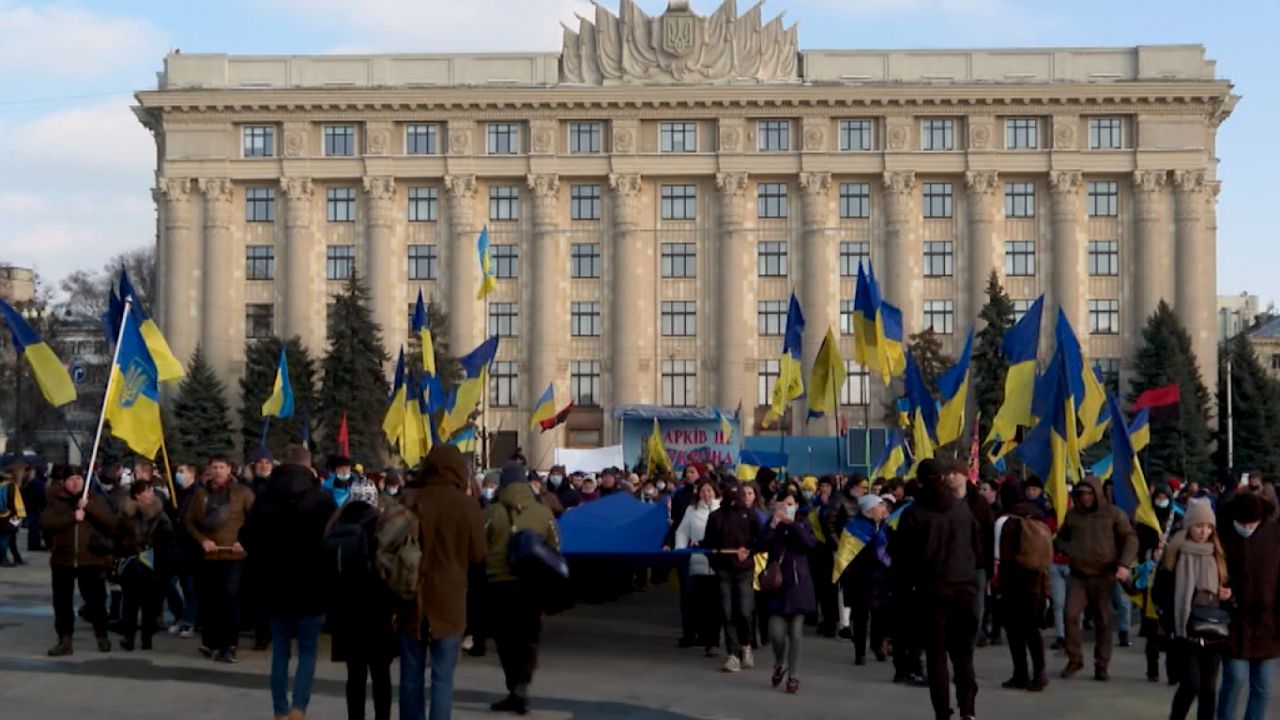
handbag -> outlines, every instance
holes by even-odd
[[[779,556],[777,560],[768,562],[758,578],[758,582],[761,590],[771,592],[781,589],[783,582],[783,576],[782,563],[785,558],[785,549]]]
[[[569,568],[564,556],[557,552],[538,534],[530,530],[518,530],[515,526],[515,517],[507,510],[512,525],[508,548],[508,564],[513,573],[523,581],[538,584],[567,580],[569,573]]]
[[[1198,604],[1193,601],[1188,618],[1186,630],[1186,638],[1206,644],[1215,644],[1224,642],[1228,639],[1230,632],[1230,612],[1216,604]]]

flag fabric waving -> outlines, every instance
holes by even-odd
[[[872,475],[872,479],[888,479],[900,476],[906,467],[907,459],[904,435],[902,429],[894,428],[889,432],[886,444],[875,464]]]
[[[284,419],[291,417],[294,411],[294,396],[289,375],[285,346],[282,344],[279,355],[276,375],[274,381],[272,393],[263,404],[261,408],[262,417],[273,417]]]
[[[924,379],[922,371],[913,354],[907,353],[904,386],[908,406],[907,411],[913,425],[919,425],[925,431],[931,442],[937,439],[938,412],[936,401]]]
[[[471,414],[482,398],[488,381],[488,369],[497,352],[499,340],[496,335],[488,338],[473,350],[458,360],[466,377],[456,389],[452,404],[446,408],[446,412],[440,423],[439,436],[446,441],[456,432],[467,425]]]
[[[481,283],[477,293],[477,299],[482,300],[497,288],[494,263],[493,262],[488,233],[486,224],[482,229],[477,241],[478,259],[482,276]]]
[[[877,321],[877,341],[884,357],[883,363],[888,369],[889,377],[900,377],[905,370],[906,361],[905,356],[903,315],[900,309],[886,301],[882,301]]]
[[[74,401],[78,395],[67,369],[52,350],[19,312],[6,302],[0,299],[0,316],[9,328],[15,352],[25,359],[33,374],[45,400],[55,407],[60,407]]]
[[[765,417],[765,423],[779,422],[785,414],[788,403],[804,394],[804,385],[801,376],[800,362],[802,337],[805,323],[798,299],[793,292],[790,298],[782,351],[780,356],[779,375],[775,383],[770,405]]]
[[[124,441],[130,448],[143,457],[154,458],[164,440],[160,413],[158,372],[134,317],[125,314],[121,320],[123,330],[111,372],[104,416],[111,424],[111,434]]]
[[[961,437],[964,433],[965,421],[965,410],[969,381],[969,371],[974,333],[971,329],[961,354],[955,365],[938,378],[938,385],[941,404],[936,432],[939,445],[945,445]]]
[[[556,413],[554,405],[554,383],[550,383],[540,397],[535,403],[530,418],[530,430],[539,427],[543,421],[553,417]]]
[[[808,414],[809,419],[824,417],[827,413],[836,411],[839,393],[846,380],[844,361],[840,354],[834,333],[829,326],[827,332],[815,360],[810,376],[807,396],[809,409]]]
[[[887,385],[890,375],[890,371],[885,362],[885,357],[879,344],[878,320],[881,304],[881,297],[870,265],[864,270],[863,263],[859,261],[855,291],[853,320],[855,340],[855,360],[870,371],[878,371]]]
[[[150,317],[130,282],[126,271],[122,269],[119,284],[121,301],[132,299],[131,312],[157,368],[159,380],[163,382],[181,378],[185,374],[182,365],[174,355],[155,321]]]
[[[1076,437],[1076,422],[1074,405],[1070,398],[1061,353],[1055,353],[1054,357],[1037,387],[1037,392],[1044,394],[1036,398],[1036,406],[1044,408],[1037,424],[1026,436],[1017,449],[1031,470],[1045,481],[1045,488],[1053,503],[1059,524],[1064,520],[1069,503],[1067,485],[1068,475],[1081,478],[1078,443],[1073,441]]]
[[[1144,407],[1137,412],[1128,426],[1128,432],[1134,452],[1139,453],[1148,446],[1151,440],[1150,417],[1149,408]]]
[[[846,569],[863,550],[868,547],[880,556],[886,566],[890,564],[887,547],[889,526],[887,521],[876,524],[870,519],[859,513],[845,525],[840,537],[835,554],[832,582],[838,582]]]
[[[346,457],[350,457],[349,431],[346,412],[342,411],[339,428],[336,437],[339,454]]]
[[[540,421],[539,425],[541,432],[545,432],[554,428],[566,422],[574,406],[572,399],[566,406],[551,416]]]
[[[433,339],[429,325],[428,316],[422,290],[419,289],[412,321],[412,331],[419,334],[420,339],[424,372],[433,376],[437,374],[434,355],[434,346]]]
[[[655,416],[653,420],[653,429],[646,443],[646,466],[650,474],[659,470],[671,471],[672,466],[663,441],[658,420]]]
[[[407,392],[405,381],[405,372],[404,349],[402,345],[398,358],[387,412],[384,417],[382,428],[389,444],[395,446],[401,439],[403,435],[405,407]]]
[[[1003,448],[1010,448],[1019,426],[1030,426],[1032,422],[1032,400],[1036,377],[1036,363],[1044,298],[1042,294],[1021,318],[1002,337],[1001,349],[1009,365],[1004,387],[1004,400],[993,420],[988,440],[1000,440]]]
[[[1111,441],[1113,470],[1112,475],[1115,504],[1129,515],[1139,525],[1145,525],[1162,535],[1163,530],[1155,514],[1147,484],[1120,409],[1114,397],[1107,397],[1112,417]]]
[[[1180,402],[1180,388],[1178,384],[1174,383],[1165,386],[1149,389],[1141,393],[1135,401],[1133,407],[1135,411],[1145,408],[1157,408],[1176,404]]]

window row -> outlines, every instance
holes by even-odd
[[[866,406],[870,404],[870,374],[868,370],[860,366],[854,360],[845,360],[846,378],[839,395],[840,406],[850,407],[855,406]],[[776,359],[758,360],[757,371],[757,405],[764,406],[771,402],[773,393],[780,374],[780,361]]]

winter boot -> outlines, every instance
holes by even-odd
[[[56,657],[69,656],[73,654],[72,636],[60,636],[57,643],[46,652],[49,657]]]

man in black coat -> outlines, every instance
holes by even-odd
[[[1242,688],[1249,688],[1244,719],[1268,718],[1267,707],[1277,661],[1280,656],[1280,554],[1275,549],[1280,546],[1280,524],[1272,518],[1275,508],[1260,492],[1239,492],[1226,503],[1218,526],[1232,588],[1230,636],[1225,646],[1224,669],[1218,705],[1219,718],[1235,718]]]

